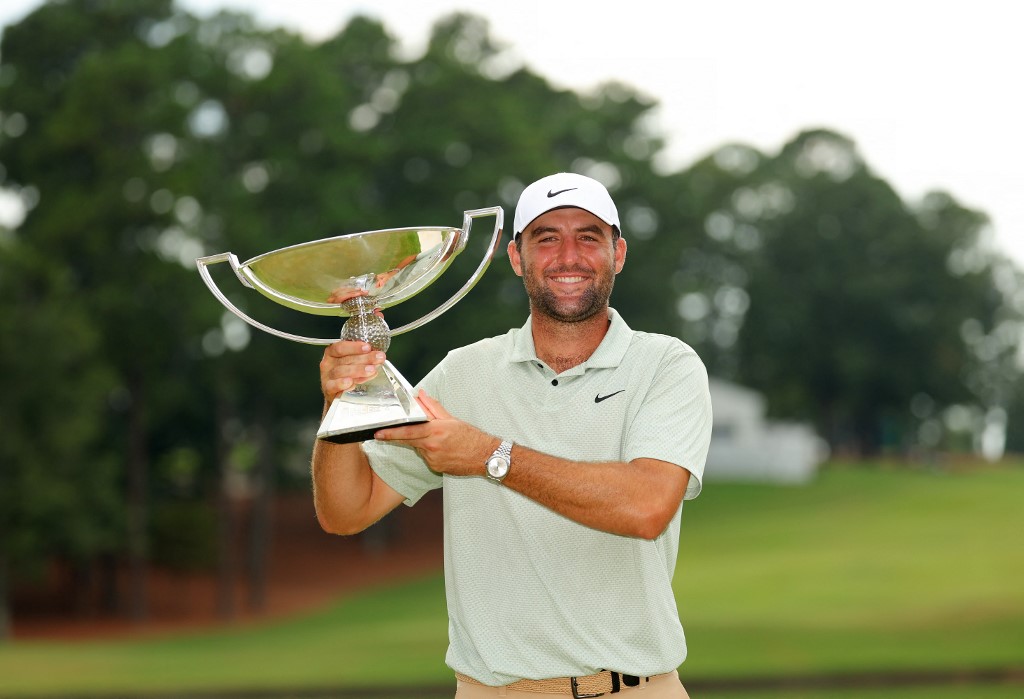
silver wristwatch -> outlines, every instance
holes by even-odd
[[[507,475],[510,469],[511,463],[511,451],[513,444],[510,440],[503,440],[499,446],[485,462],[487,478],[500,483]]]

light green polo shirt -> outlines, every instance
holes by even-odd
[[[485,477],[444,477],[428,469],[411,448],[370,441],[363,445],[374,471],[412,505],[429,490],[443,486],[445,572],[450,644],[446,660],[451,668],[490,686],[505,685],[517,680],[586,675],[604,669],[642,676],[672,671],[686,658],[686,644],[671,585],[676,563],[682,506],[662,535],[651,541],[601,532],[575,522]],[[490,433],[544,453],[576,461],[629,461],[646,456],[679,465],[691,472],[685,500],[698,496],[711,433],[712,418],[706,368],[691,347],[669,336],[632,331],[613,309],[608,333],[592,356],[582,364],[558,375],[536,357],[530,320],[521,328],[453,351],[419,384],[454,416]]]

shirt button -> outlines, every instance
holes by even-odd
[[[558,385],[558,381],[557,379],[553,379],[551,382],[552,387],[553,386],[557,386]]]

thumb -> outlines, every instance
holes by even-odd
[[[417,400],[423,408],[430,419],[450,419],[452,417],[439,402],[430,396],[422,388],[417,395]]]

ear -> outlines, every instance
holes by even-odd
[[[627,246],[626,242],[621,236],[615,240],[615,249],[614,253],[615,265],[615,273],[618,274],[623,268],[626,256]]]
[[[514,240],[513,240],[508,243],[507,249],[508,255],[512,268],[516,275],[522,277],[522,271],[521,258],[517,247]]]

